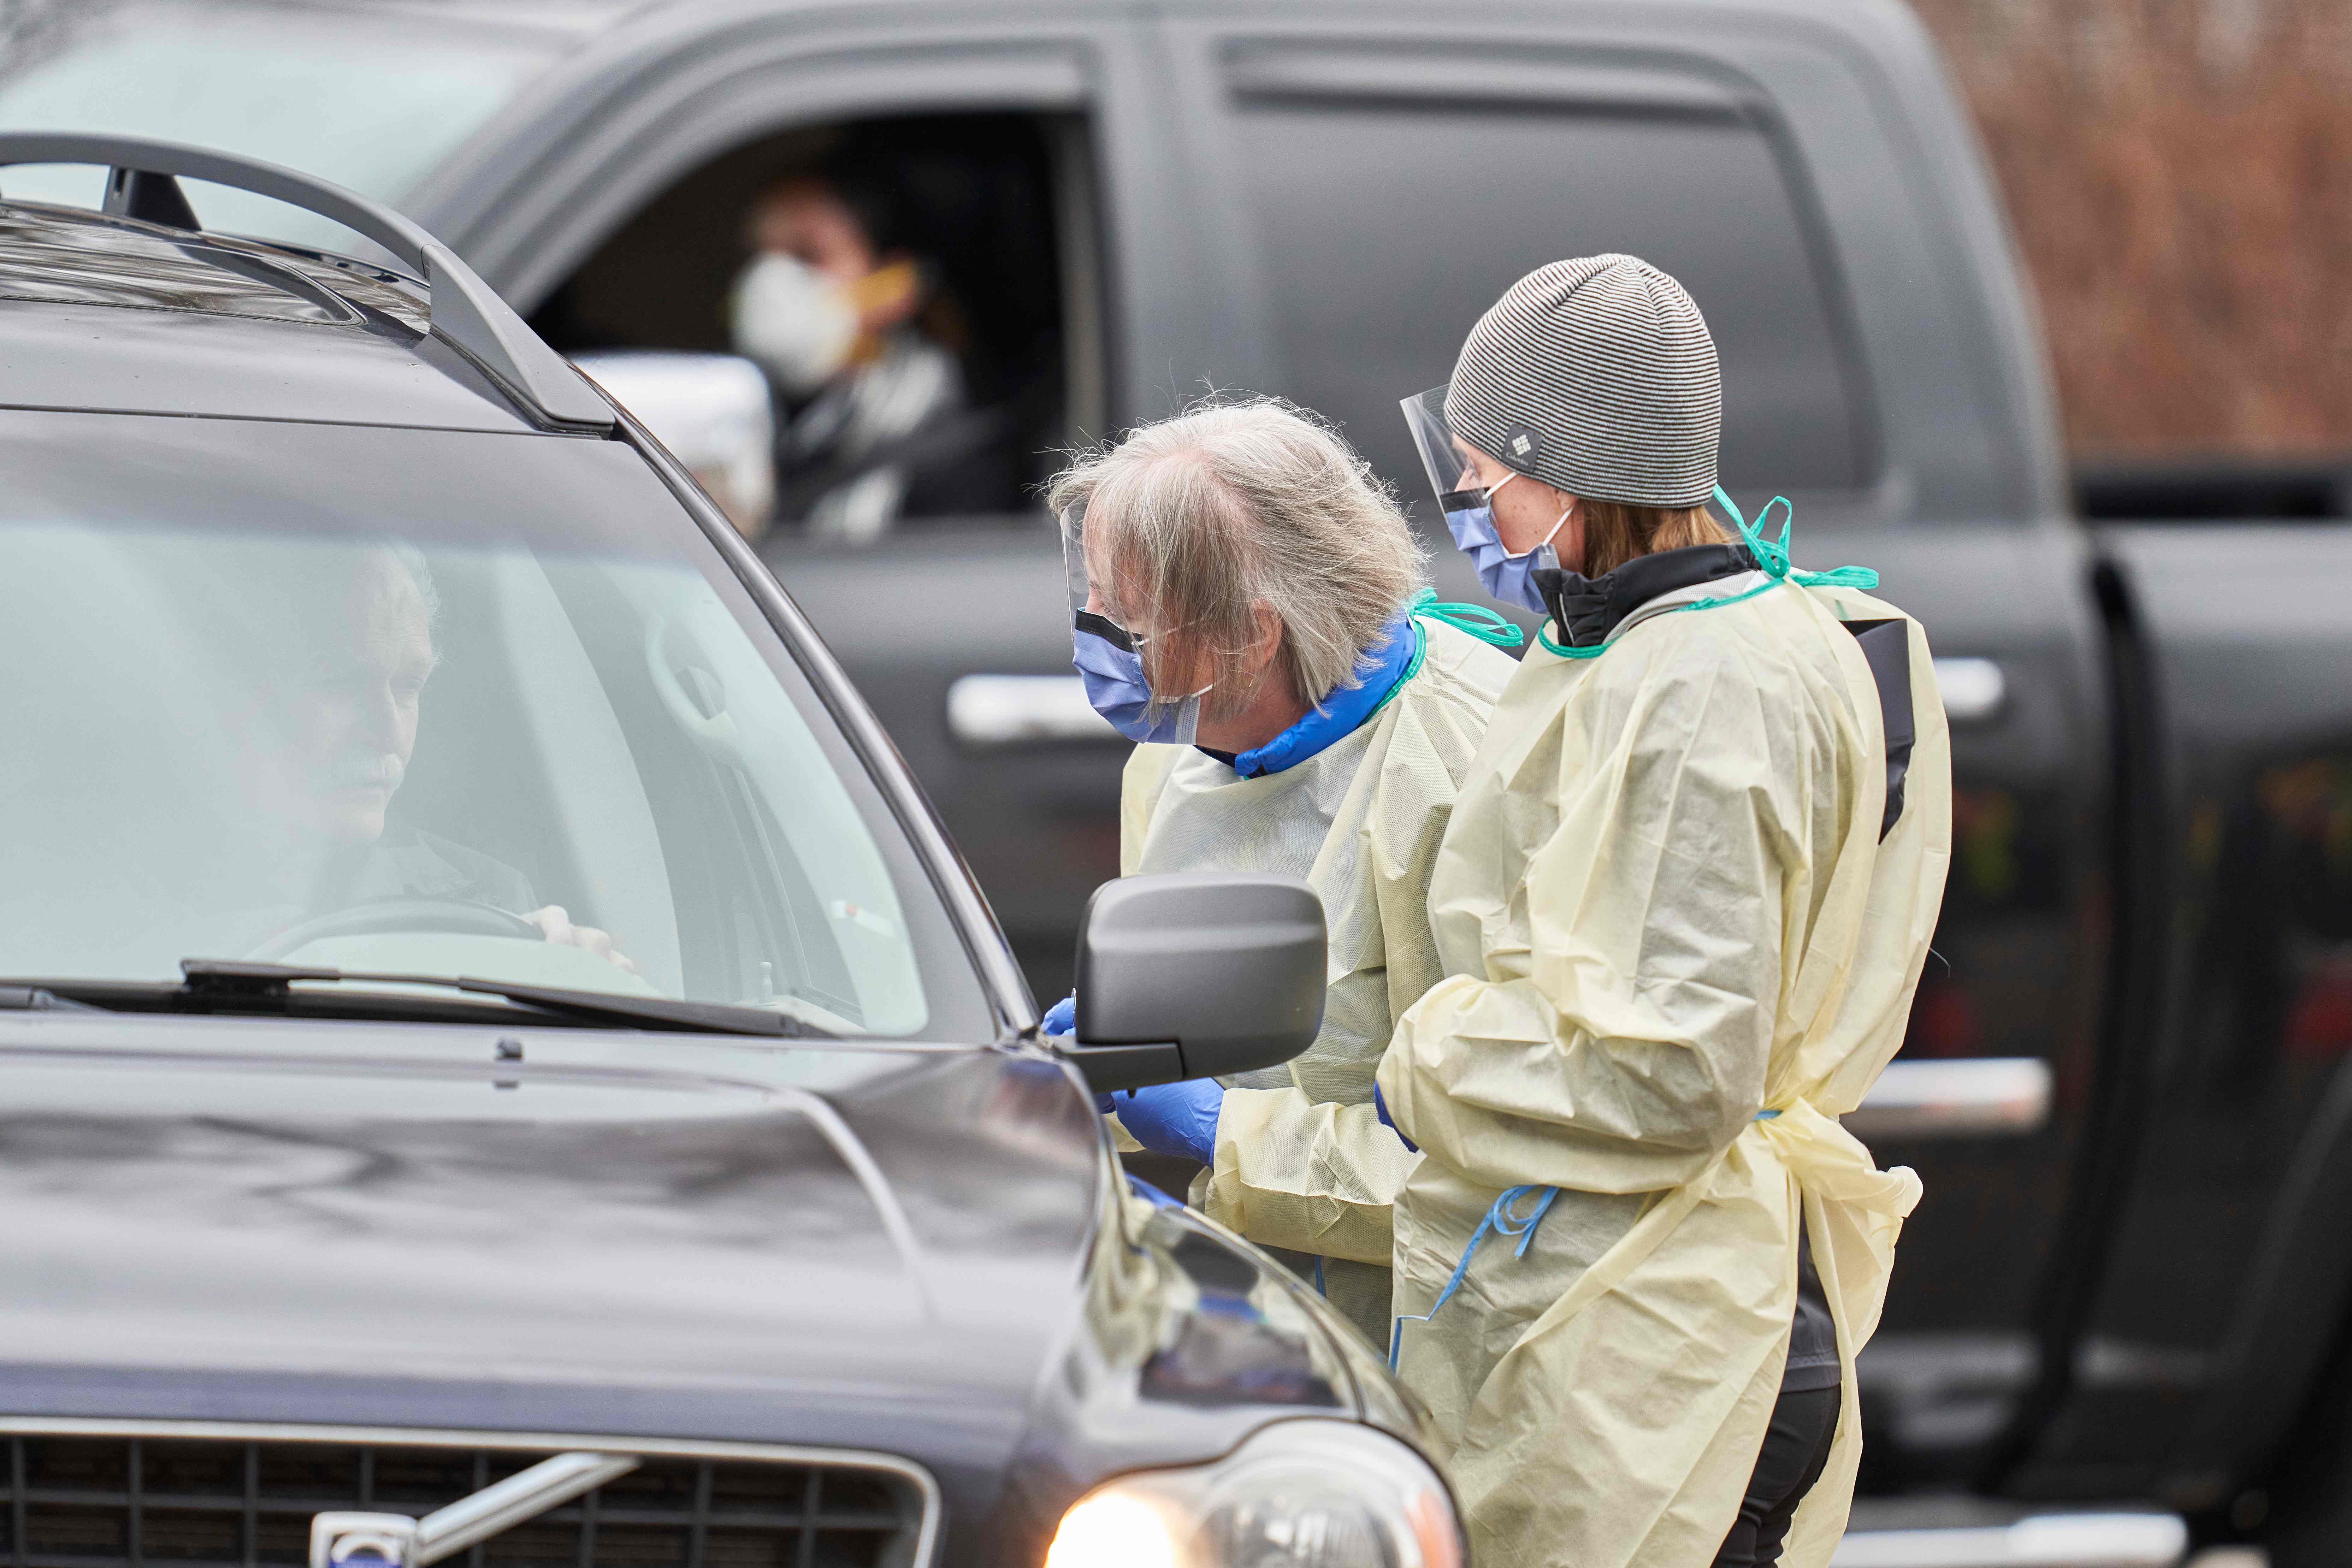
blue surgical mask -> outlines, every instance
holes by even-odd
[[[1080,675],[1092,708],[1119,732],[1138,743],[1192,744],[1197,727],[1202,696],[1198,692],[1173,702],[1162,702],[1154,714],[1151,691],[1139,653],[1082,624],[1073,627],[1073,663]]]
[[[1445,511],[1449,530],[1459,550],[1470,558],[1486,592],[1498,602],[1520,606],[1538,616],[1548,611],[1542,596],[1531,581],[1531,572],[1538,567],[1556,568],[1559,563],[1550,542],[1573,510],[1573,503],[1560,514],[1543,541],[1517,555],[1507,552],[1499,538],[1493,521],[1491,497],[1518,474],[1514,473],[1486,491],[1481,505]]]

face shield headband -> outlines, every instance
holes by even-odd
[[[1152,637],[1167,636],[1165,630],[1146,631],[1131,625],[1090,571],[1083,506],[1071,509],[1061,520],[1062,541],[1073,626],[1073,661],[1094,710],[1123,735],[1139,743],[1193,744],[1202,700],[1210,687],[1174,697],[1155,694],[1146,668],[1146,655]]]
[[[1472,455],[1449,427],[1444,415],[1446,385],[1402,399],[1402,407],[1433,489],[1457,549],[1471,560],[1486,590],[1496,600],[1543,615],[1545,600],[1531,580],[1535,570],[1558,570],[1559,562],[1551,542],[1573,509],[1563,510],[1544,540],[1528,550],[1513,555],[1501,542],[1493,519],[1491,497],[1505,485],[1522,476],[1515,469],[1492,488],[1479,485]]]

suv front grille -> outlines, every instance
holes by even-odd
[[[0,1566],[36,1568],[308,1568],[311,1515],[331,1510],[425,1515],[572,1447],[643,1456],[639,1468],[446,1560],[451,1568],[914,1568],[934,1510],[930,1487],[915,1467],[793,1449],[767,1459],[733,1446],[712,1456],[646,1450],[624,1439],[592,1439],[563,1447],[470,1447],[462,1439],[358,1443],[305,1439],[26,1433],[5,1434],[5,1506],[0,1506]]]

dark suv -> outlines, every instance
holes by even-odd
[[[1082,942],[1087,1047],[1054,1051],[992,917],[887,742],[794,607],[687,473],[419,228],[348,193],[268,165],[121,138],[0,136],[0,163],[110,164],[106,213],[0,204],[0,1549],[20,1564],[577,1564],[579,1568],[771,1568],[953,1563],[1260,1562],[1311,1539],[1403,1568],[1458,1568],[1462,1544],[1413,1414],[1374,1354],[1295,1279],[1225,1231],[1125,1184],[1087,1098],[1094,1089],[1284,1060],[1319,1023],[1324,929],[1311,892],[1278,879],[1129,879],[1096,899]],[[399,266],[199,231],[175,175],[290,201],[362,234]]]

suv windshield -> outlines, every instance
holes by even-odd
[[[830,1032],[982,1039],[988,1014],[966,952],[901,828],[785,647],[709,542],[634,449],[607,440],[129,416],[9,412],[0,423],[0,975],[175,981],[188,956],[450,976],[778,1008]]]
[[[0,5],[0,130],[72,131],[148,136],[286,163],[399,206],[415,185],[572,41],[577,20],[551,6],[520,5],[500,17],[468,16],[456,8],[275,0],[23,0]],[[205,227],[349,250],[351,236],[333,222],[259,196],[191,181],[186,191]],[[0,171],[0,189],[12,198],[97,206],[104,172],[86,167],[30,167]]]

